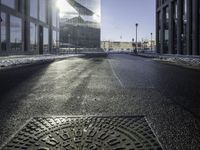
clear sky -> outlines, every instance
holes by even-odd
[[[155,0],[101,0],[102,2],[101,10],[102,10],[101,31],[101,39],[103,40],[120,41],[118,40],[125,41],[131,41],[132,38],[135,38],[135,23],[139,23],[138,32],[138,37],[139,41],[143,39],[150,39],[150,33],[152,32],[154,37],[153,38],[155,37]]]

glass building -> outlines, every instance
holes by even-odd
[[[55,7],[57,0],[0,0],[0,13],[1,17],[0,34],[1,34],[0,39],[0,55],[19,54],[38,54],[51,53],[55,53],[59,47],[59,10]]]
[[[157,47],[157,52],[160,53],[181,54],[186,55],[200,55],[200,1],[198,0],[156,0],[156,31],[157,37],[156,35]]]
[[[62,8],[63,6],[63,11],[61,8],[60,17],[60,45],[61,47],[80,48],[100,48],[100,32],[101,12],[101,0],[60,0],[60,2],[59,7]]]

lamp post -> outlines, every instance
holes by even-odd
[[[152,37],[153,33],[151,33],[151,51],[153,50],[152,46],[153,48],[152,43]]]
[[[138,23],[135,24],[136,28],[136,53],[138,48],[137,37],[137,33]]]

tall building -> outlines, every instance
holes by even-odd
[[[0,13],[1,17],[0,34],[0,55],[13,54],[35,54],[54,53],[58,48],[59,44],[59,14],[58,16],[59,10],[55,6],[56,0],[0,0]]]
[[[65,9],[61,12],[60,25],[60,45],[61,47],[82,48],[100,48],[101,41],[100,36],[100,32],[101,12],[101,0],[63,0],[62,4]]]
[[[160,53],[181,54],[186,55],[200,55],[200,1],[198,0],[156,0],[156,30],[157,52]]]

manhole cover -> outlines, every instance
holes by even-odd
[[[161,147],[158,142],[155,136],[148,125],[144,117],[96,117],[93,116],[89,117],[40,117],[34,118],[21,129],[2,149],[5,150],[21,150],[25,149],[34,150],[161,150]]]

